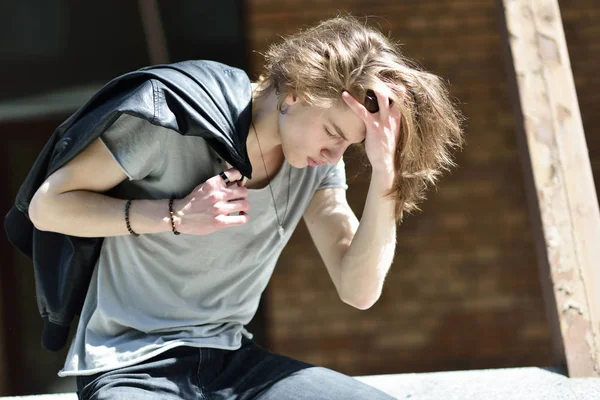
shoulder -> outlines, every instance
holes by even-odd
[[[251,82],[246,72],[242,69],[218,62],[210,60],[188,60],[160,67],[162,68],[166,67],[183,72],[187,75],[202,81],[211,80],[218,82],[222,82],[225,88],[232,86],[232,83],[243,86],[240,89],[247,89],[251,91]]]
[[[158,87],[165,87],[171,89],[174,94],[192,102],[199,100],[227,106],[231,109],[245,109],[251,101],[252,95],[251,81],[244,70],[211,60],[188,60],[175,63],[150,66],[140,69],[132,74],[141,75],[153,80]]]
[[[218,125],[221,131],[235,129],[242,135],[247,132],[251,119],[252,91],[251,81],[246,73],[241,69],[217,62],[208,60],[189,60],[182,62],[155,67],[152,71],[160,80],[160,84],[168,86],[170,92],[174,94],[181,102],[187,103],[186,112],[194,114],[198,121],[209,119],[211,125]],[[245,140],[245,136],[240,138]]]

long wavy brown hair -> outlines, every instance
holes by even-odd
[[[357,99],[365,99],[366,90],[387,87],[389,97],[402,113],[402,125],[399,143],[396,149],[394,186],[389,194],[396,200],[396,220],[401,221],[404,214],[419,210],[418,204],[425,199],[426,188],[434,185],[442,172],[454,166],[451,151],[463,144],[463,136],[461,126],[462,118],[443,81],[437,76],[424,70],[402,54],[399,46],[376,29],[350,16],[338,16],[285,38],[279,43],[271,45],[265,55],[264,73],[259,78],[259,96],[274,90],[280,94],[279,110],[287,94],[293,93],[310,106],[325,108],[337,106],[347,106],[340,96],[343,91],[347,91]]]

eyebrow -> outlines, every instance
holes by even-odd
[[[332,125],[336,132],[340,137],[346,141],[348,141],[348,140],[339,127],[334,121],[331,121],[331,125]]]
[[[339,127],[334,121],[331,121],[331,125],[332,125],[336,132],[343,140],[348,141],[348,140]],[[364,143],[366,139],[366,133],[365,135],[365,139],[358,143]]]

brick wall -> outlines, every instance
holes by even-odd
[[[269,328],[269,347],[275,351],[351,374],[365,374],[522,366],[551,364],[550,336],[545,317],[532,236],[529,226],[522,171],[516,144],[512,106],[509,100],[497,3],[493,0],[428,0],[416,2],[358,1],[255,0],[248,3],[250,49],[262,52],[280,34],[286,34],[334,15],[338,11],[351,11],[355,15],[375,15],[382,18],[372,19],[403,43],[405,52],[428,69],[450,80],[452,94],[460,100],[462,111],[468,119],[466,148],[457,158],[460,167],[442,179],[438,190],[430,192],[421,214],[408,217],[399,230],[397,254],[380,301],[368,311],[355,310],[340,301],[304,226],[300,226],[281,259],[266,293],[265,304]],[[597,52],[600,29],[593,21],[599,17],[600,4],[590,1],[565,2],[563,12],[584,122],[589,138],[600,121],[593,111],[600,101]],[[360,215],[369,178],[363,173],[354,179],[348,193],[351,206]],[[596,176],[600,173],[599,140],[590,143]],[[354,159],[346,159],[350,176],[360,172],[360,163]],[[262,62],[261,54],[253,53],[251,63],[255,76]]]

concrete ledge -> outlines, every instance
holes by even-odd
[[[0,399],[5,400],[77,400],[77,395],[74,393],[61,393],[59,394],[51,394],[37,395],[27,396],[5,397],[0,397]]]
[[[399,399],[422,400],[565,400],[583,400],[600,399],[600,378],[586,378],[572,379],[550,370],[534,367],[520,368],[429,373],[382,375],[360,377],[356,379],[375,387]]]
[[[379,375],[355,377],[359,380],[383,391],[398,399],[423,400],[576,400],[600,399],[600,378],[572,379],[548,369],[531,367],[527,368],[504,369],[408,374]],[[77,396],[73,393],[12,397],[3,397],[2,400],[76,400]]]

